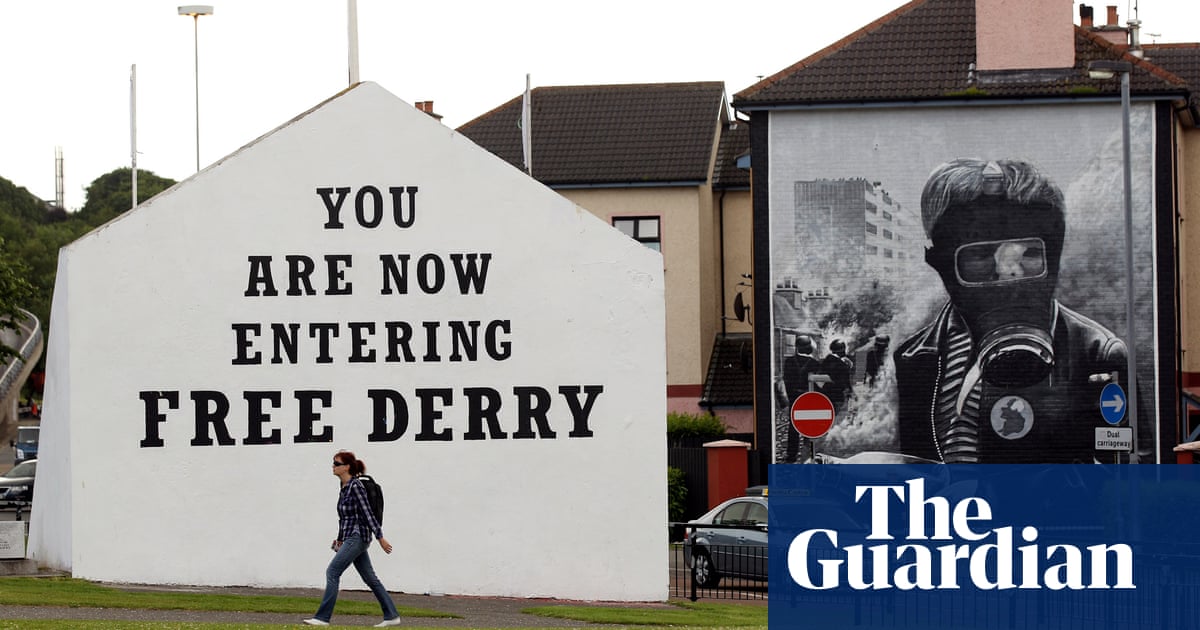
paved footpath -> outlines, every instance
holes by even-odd
[[[408,627],[504,628],[513,627],[579,627],[599,625],[576,621],[548,618],[522,613],[522,609],[543,605],[574,605],[667,608],[667,603],[605,603],[558,600],[453,596],[430,596],[393,593],[393,598],[398,607],[406,606],[456,614],[456,618],[405,617],[402,626]],[[174,623],[203,622],[242,624],[299,624],[306,615],[290,614],[126,609],[8,606],[0,605],[0,620],[28,619],[144,621]],[[278,595],[320,598],[320,589],[262,589],[238,587],[218,588],[109,585],[121,589],[161,591],[170,590],[198,593],[245,595]],[[354,626],[371,626],[379,622],[382,617],[337,614],[336,610],[332,621],[337,625]],[[342,591],[338,600],[375,601],[369,592]]]

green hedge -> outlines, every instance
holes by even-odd
[[[725,436],[727,428],[721,419],[713,415],[670,412],[667,418],[667,436],[669,441],[674,442],[687,438],[719,439]]]
[[[683,521],[686,517],[685,513],[688,489],[685,480],[685,474],[683,470],[675,467],[668,467],[668,512],[669,520],[673,522]]]

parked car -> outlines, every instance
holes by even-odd
[[[19,463],[25,460],[34,459],[37,457],[40,434],[40,426],[32,425],[18,426],[16,439],[11,441],[10,444],[14,449],[14,461]]]
[[[746,496],[729,499],[698,518],[688,522],[684,543],[684,557],[698,585],[705,588],[715,587],[723,577],[738,577],[765,581],[768,575],[767,546],[767,528],[768,518],[767,497],[764,492],[761,496]],[[704,527],[704,525],[719,525],[722,527]]]
[[[32,499],[36,472],[37,460],[31,459],[20,463],[4,474],[0,474],[0,504],[18,502],[29,503]]]

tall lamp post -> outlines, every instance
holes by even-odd
[[[1123,146],[1123,184],[1124,192],[1126,309],[1127,325],[1127,398],[1129,425],[1132,429],[1134,448],[1132,459],[1137,457],[1138,430],[1137,385],[1137,345],[1134,332],[1135,328],[1134,269],[1131,158],[1130,121],[1130,76],[1133,65],[1127,61],[1098,60],[1088,63],[1089,76],[1094,79],[1111,79],[1118,72],[1121,76],[1122,134]]]
[[[199,100],[198,71],[198,20],[200,16],[213,14],[213,5],[186,5],[178,7],[178,14],[194,17],[194,65],[195,87],[195,116],[196,138],[196,172],[200,170],[200,147]]]

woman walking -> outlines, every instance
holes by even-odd
[[[362,482],[357,477],[365,472],[365,464],[350,451],[340,451],[333,458],[333,474],[341,480],[341,486],[337,507],[339,518],[339,532],[332,545],[335,554],[326,571],[326,585],[322,601],[314,617],[304,620],[305,624],[319,626],[329,625],[337,598],[341,576],[352,563],[380,604],[385,619],[375,627],[398,626],[401,620],[390,595],[374,572],[367,550],[372,536],[377,538],[384,552],[390,554],[393,546],[384,538],[381,526],[370,507],[367,493]]]

